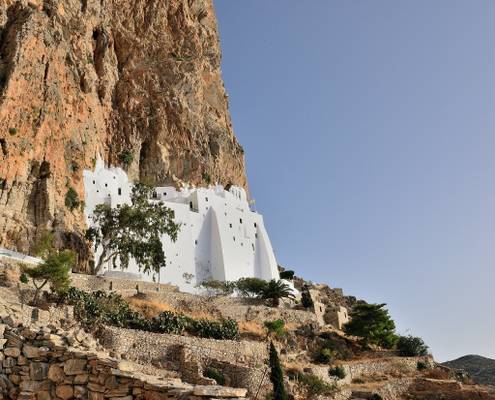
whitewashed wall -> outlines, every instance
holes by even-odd
[[[147,274],[141,274],[142,279],[177,285],[182,291],[197,292],[196,285],[207,279],[234,280],[244,277],[258,277],[266,280],[279,279],[277,264],[271,244],[261,214],[251,211],[244,189],[233,186],[227,191],[220,185],[207,188],[185,188],[179,191],[172,187],[158,187],[156,201],[161,201],[175,212],[176,221],[182,224],[176,243],[172,242],[168,236],[162,238],[164,249],[167,259],[167,267],[161,270],[159,276],[154,277]],[[94,171],[84,170],[84,181],[86,194],[85,209],[88,225],[92,224],[91,215],[96,205],[105,202],[113,207],[130,201],[131,185],[124,170],[117,168],[106,168],[101,160],[98,160]],[[127,272],[139,274],[139,267],[132,261]],[[107,265],[102,273],[113,269]]]

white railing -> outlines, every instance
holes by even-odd
[[[6,258],[31,264],[39,264],[44,261],[39,258],[32,257],[28,255],[17,252],[0,247],[0,258]]]

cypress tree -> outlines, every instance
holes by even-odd
[[[275,347],[271,341],[270,346],[269,359],[271,371],[270,374],[270,379],[273,385],[273,400],[289,400],[284,386],[283,372],[278,355],[277,351]]]

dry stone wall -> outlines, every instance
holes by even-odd
[[[4,322],[10,322],[10,325],[0,323],[0,399],[41,400],[59,399],[63,400],[78,399],[102,400],[106,399],[119,400],[145,399],[150,400],[244,398],[248,390],[210,385],[194,385],[182,382],[179,378],[160,376],[151,376],[138,371],[134,364],[117,360],[102,353],[77,350],[69,346],[65,338],[52,332],[48,327],[39,329],[15,327],[18,323],[6,317]]]

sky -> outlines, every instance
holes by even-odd
[[[307,279],[343,288],[345,293],[371,302],[386,303],[400,333],[422,336],[439,362],[471,353],[495,358],[495,73],[495,1],[422,0],[408,1],[386,0],[310,0],[215,0],[223,53],[222,72],[228,93],[235,132],[245,151],[250,191],[259,212],[263,214],[279,263]]]

